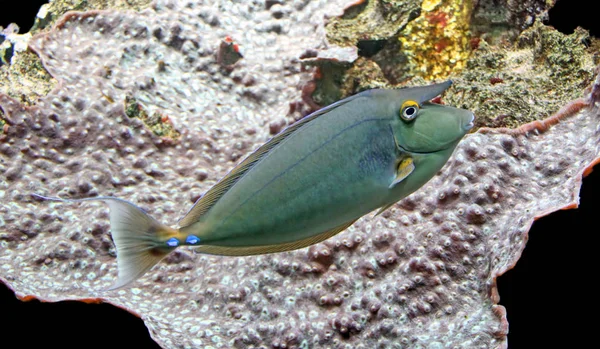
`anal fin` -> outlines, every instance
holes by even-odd
[[[195,249],[195,252],[200,253],[216,255],[237,256],[255,255],[287,251],[303,248],[323,241],[343,231],[353,224],[357,220],[353,220],[349,222],[314,236],[296,241],[279,244],[250,246],[229,246],[207,245],[202,245]]]

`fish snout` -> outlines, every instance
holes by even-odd
[[[463,128],[465,131],[469,131],[472,128],[474,127],[474,120],[475,118],[473,113],[469,113],[470,115],[466,117],[463,124]]]

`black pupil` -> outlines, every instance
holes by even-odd
[[[415,112],[416,111],[414,107],[409,107],[405,109],[405,115],[408,116],[412,116]]]

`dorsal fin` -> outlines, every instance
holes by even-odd
[[[297,130],[319,116],[324,114],[358,97],[367,93],[369,91],[365,91],[334,103],[307,116],[290,126],[260,147],[239,164],[214,186],[210,189],[197,201],[183,218],[179,222],[179,227],[182,228],[190,225],[194,223],[214,205],[219,199],[223,195],[250,169],[275,147]]]

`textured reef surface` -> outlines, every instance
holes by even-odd
[[[4,29],[5,44],[13,53],[0,68],[3,78],[0,87],[0,278],[23,299],[103,301],[127,309],[143,318],[153,338],[165,348],[219,347],[250,348],[506,348],[508,325],[504,308],[499,305],[495,278],[514,266],[524,248],[530,226],[537,217],[577,205],[581,179],[599,159],[600,127],[600,80],[595,77],[595,43],[581,30],[567,37],[538,22],[549,3],[530,1],[514,6],[489,14],[490,1],[466,2],[467,10],[451,1],[357,1],[296,0],[292,1],[215,2],[175,1],[141,2],[131,9],[99,10],[49,15],[65,4],[54,1],[39,17],[34,36],[21,36],[12,29]],[[368,87],[410,84],[451,76],[457,87],[441,99],[447,103],[475,110],[481,128],[466,137],[444,169],[423,188],[376,218],[368,214],[346,231],[322,243],[298,251],[239,258],[198,255],[183,247],[169,256],[130,288],[103,293],[116,279],[115,251],[110,237],[107,207],[101,203],[71,204],[40,202],[29,193],[66,197],[116,196],[136,203],[164,223],[175,224],[196,199],[244,157],[283,128],[323,103]],[[436,57],[436,52],[453,62],[450,70],[422,57]],[[429,27],[439,35],[416,35]]]

